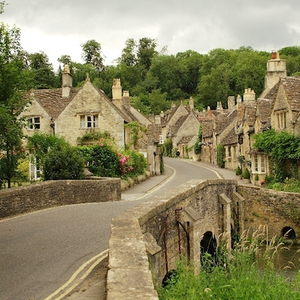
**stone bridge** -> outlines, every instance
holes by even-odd
[[[222,238],[230,250],[232,240],[246,230],[251,234],[262,226],[267,226],[269,237],[287,235],[291,237],[300,233],[300,228],[298,223],[300,208],[300,194],[294,194],[272,191],[250,185],[237,185],[237,181],[217,179],[218,180],[192,180],[160,196],[155,197],[124,213],[112,220],[111,231],[111,237],[109,243],[109,268],[107,280],[107,299],[158,299],[155,287],[160,286],[169,272],[176,268],[176,262],[182,254],[194,263],[195,273],[199,272],[201,267],[201,257],[205,251],[213,255]]]

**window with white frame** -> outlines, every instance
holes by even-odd
[[[266,166],[265,155],[263,154],[257,154],[253,156],[252,163],[252,172],[255,173],[265,173],[266,171]]]
[[[40,163],[39,159],[35,158],[30,162],[30,180],[39,180],[41,177]]]
[[[40,129],[40,125],[41,125],[40,121],[40,117],[32,117],[27,119],[28,125],[28,129],[33,130],[38,129],[36,130]]]
[[[98,127],[98,115],[81,115],[80,118],[80,128],[93,128]]]

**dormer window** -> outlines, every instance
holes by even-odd
[[[98,127],[98,115],[81,115],[80,118],[80,128],[93,128]]]
[[[286,112],[280,112],[278,113],[277,114],[277,125],[279,129],[285,129],[286,127]]]
[[[39,130],[40,128],[40,117],[31,117],[33,118],[28,118],[27,123],[28,121],[28,129],[33,130],[37,130],[35,129]]]

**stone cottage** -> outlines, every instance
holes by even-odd
[[[113,96],[112,100],[107,97],[103,91],[95,87],[90,81],[88,77],[82,87],[78,88],[73,88],[72,83],[72,75],[70,74],[68,66],[66,66],[62,75],[62,88],[55,89],[33,90],[27,96],[31,100],[20,116],[28,119],[28,125],[24,133],[29,136],[33,135],[36,131],[65,137],[66,141],[73,145],[77,145],[78,138],[86,134],[93,132],[108,132],[115,141],[117,147],[120,148],[130,144],[130,126],[125,125],[133,122],[137,122],[142,126],[148,127],[153,124],[149,120],[130,105],[128,92],[122,90],[119,79],[115,80],[112,88]],[[136,150],[141,151],[147,158],[149,163],[150,169],[153,174],[159,172],[159,161],[153,153],[158,153],[158,139],[148,138],[146,133],[145,136],[141,136]]]

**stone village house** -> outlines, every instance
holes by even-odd
[[[258,133],[272,128],[276,131],[280,131],[284,130],[295,135],[300,135],[300,78],[296,77],[287,77],[285,60],[280,59],[279,53],[272,53],[272,57],[267,63],[267,73],[265,79],[265,89],[257,100],[254,91],[246,88],[243,97],[239,96],[235,99],[234,97],[228,97],[228,110],[222,109],[220,102],[216,111],[214,117],[203,122],[203,134],[201,160],[216,164],[217,144],[224,146],[225,152],[225,168],[235,170],[239,165],[250,170],[252,183],[257,173],[259,181],[264,179],[266,175],[270,173],[269,157],[253,148],[253,136]]]
[[[26,128],[24,133],[29,136],[33,135],[36,131],[65,137],[66,141],[73,145],[77,145],[77,138],[92,132],[108,132],[115,141],[117,148],[121,148],[130,143],[130,126],[125,126],[131,122],[136,122],[148,129],[145,134],[141,136],[136,146],[138,151],[142,152],[147,158],[151,173],[156,175],[160,170],[158,151],[159,134],[150,120],[144,116],[130,105],[129,94],[126,90],[122,94],[122,89],[119,79],[115,79],[112,88],[113,100],[109,99],[102,90],[96,88],[90,81],[88,77],[82,87],[78,88],[72,88],[72,76],[67,65],[62,75],[62,88],[54,89],[32,90],[28,96],[31,100],[19,117],[26,117],[30,125]],[[37,179],[38,173],[35,166],[31,164],[31,179]]]
[[[194,108],[194,101],[192,97],[189,100],[189,105],[185,107],[182,103],[176,107],[173,103],[171,109],[165,112],[161,112],[161,114],[157,116],[150,116],[150,120],[161,128],[160,139],[160,143],[163,144],[167,139],[171,139],[173,148],[179,150],[181,158],[189,158],[193,157],[194,152],[193,147],[197,139],[200,123],[197,117],[198,113]]]

